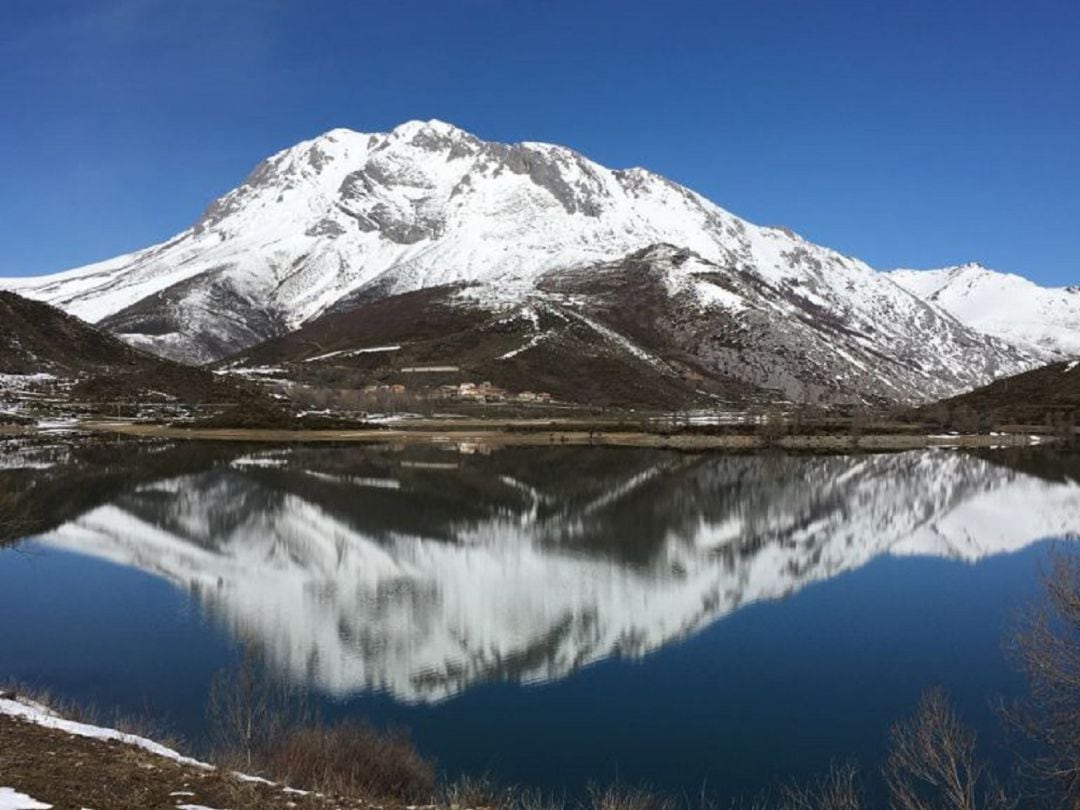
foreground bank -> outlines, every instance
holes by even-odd
[[[297,790],[198,761],[143,737],[100,726],[66,720],[42,704],[8,692],[0,695],[0,749],[0,806],[6,810],[30,810],[34,808],[109,808],[113,810],[149,810],[160,808],[187,810],[278,808],[353,808],[370,806],[355,799]]]

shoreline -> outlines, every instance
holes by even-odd
[[[740,451],[774,449],[802,451],[898,451],[940,447],[983,448],[1030,446],[1053,442],[1053,437],[1021,433],[944,435],[940,434],[870,433],[855,436],[832,433],[808,433],[769,438],[753,433],[667,433],[614,429],[604,425],[587,431],[578,426],[562,428],[548,421],[482,423],[438,422],[427,420],[406,426],[383,428],[292,430],[248,428],[190,428],[146,423],[94,420],[79,423],[75,428],[93,433],[115,434],[133,437],[203,441],[267,443],[347,443],[366,444],[391,443],[440,445],[453,444],[472,444],[492,446],[553,446],[648,447],[660,449]],[[39,435],[44,432],[29,427],[11,435]],[[551,430],[541,429],[551,423]]]

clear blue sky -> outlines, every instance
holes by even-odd
[[[743,2],[500,0],[82,0],[0,0],[0,276],[56,271],[158,242],[190,224],[212,198],[237,184],[260,158],[337,125],[375,132],[412,118],[442,118],[490,140],[544,140],[566,144],[611,167],[643,165],[694,188],[735,213],[762,224],[781,224],[879,267],[928,267],[975,260],[1050,284],[1080,283],[1080,2],[1034,0],[747,0]]]

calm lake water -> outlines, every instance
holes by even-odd
[[[261,648],[273,673],[309,691],[331,717],[353,716],[410,728],[417,745],[450,772],[489,773],[505,781],[574,792],[591,780],[642,782],[695,794],[704,786],[719,797],[752,792],[778,778],[810,774],[850,755],[875,768],[891,722],[909,712],[926,685],[944,684],[967,719],[995,739],[990,701],[1020,685],[1002,653],[1002,639],[1018,610],[1038,595],[1040,573],[1055,540],[1080,531],[1080,459],[1049,450],[927,451],[865,456],[725,455],[591,448],[275,448],[201,444],[101,445],[85,448],[4,445],[0,486],[12,493],[23,539],[0,551],[0,675],[105,707],[162,718],[197,746],[204,736],[204,704],[212,674],[235,663],[245,640]]]

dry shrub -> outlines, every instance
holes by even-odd
[[[1025,763],[1029,774],[1060,795],[1070,807],[1080,807],[1080,555],[1056,554],[1045,582],[1046,599],[1032,607],[1024,618],[1012,642],[1012,651],[1027,679],[1027,695],[1005,711],[1006,718],[1035,745],[1036,755]]]
[[[436,790],[436,772],[433,764],[421,756],[405,733],[399,731],[381,732],[365,724],[348,721],[333,726],[317,725],[287,731],[271,742],[259,761],[260,769],[272,778],[295,787],[370,800],[394,800],[413,803],[429,802]]]
[[[429,801],[436,789],[435,766],[416,751],[404,731],[381,732],[364,723],[350,722],[330,726],[319,722],[304,695],[269,674],[258,650],[250,643],[236,666],[219,672],[212,681],[207,708],[215,763],[262,776],[296,787],[366,800],[389,799],[410,802]]]

